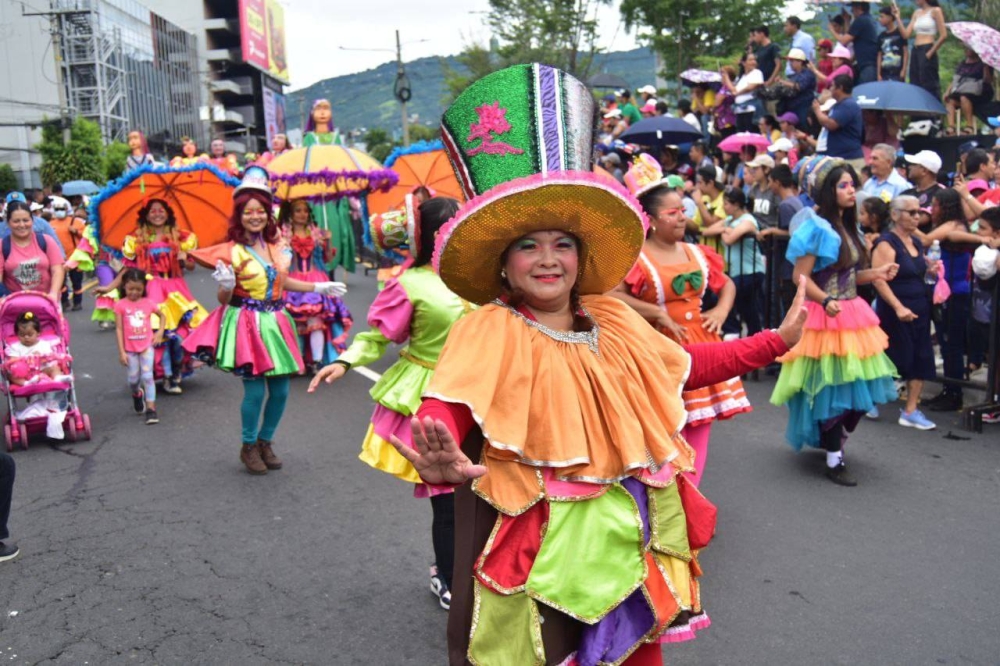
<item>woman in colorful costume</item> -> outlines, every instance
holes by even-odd
[[[181,394],[181,377],[190,373],[190,358],[185,355],[181,346],[183,339],[204,320],[207,312],[193,297],[183,275],[184,271],[194,269],[194,261],[190,253],[199,246],[195,234],[177,228],[175,213],[168,203],[161,199],[151,199],[139,210],[136,231],[124,237],[121,251],[123,268],[138,268],[153,277],[147,285],[147,297],[155,303],[166,318],[164,344],[156,349],[156,374],[163,377],[163,389],[165,393]],[[98,296],[109,295],[119,289],[121,278],[121,271],[111,282],[94,290]]]
[[[354,273],[357,248],[350,212],[350,204],[346,197],[330,201],[322,201],[312,204],[314,216],[321,229],[329,232],[331,236],[331,244],[336,252],[331,262],[326,267],[333,272],[338,265]],[[306,126],[306,132],[303,138],[303,147],[318,145],[323,146],[337,146],[344,145],[341,136],[332,123],[332,112],[330,102],[325,99],[316,99],[313,104]]]
[[[292,255],[282,240],[273,213],[273,200],[267,171],[260,167],[247,167],[242,183],[234,191],[234,208],[229,227],[229,243],[199,251],[200,261],[215,261],[213,277],[219,285],[217,294],[220,305],[184,342],[184,348],[227,372],[231,372],[243,379],[244,396],[241,408],[242,431],[240,459],[250,474],[259,475],[281,468],[283,464],[273,451],[273,438],[284,412],[289,390],[289,376],[304,372],[294,321],[286,309],[282,292],[291,291],[337,296],[347,293],[342,284],[333,282],[307,282],[288,277]]]
[[[643,154],[624,176],[631,193],[637,197],[650,221],[650,231],[636,264],[612,294],[627,303],[662,333],[678,344],[720,342],[721,329],[734,302],[736,290],[732,280],[725,274],[723,258],[710,247],[683,242],[686,225],[681,196],[667,185],[655,160],[644,160]],[[707,450],[713,421],[731,418],[735,414],[752,411],[739,377],[734,377],[710,386],[685,391],[682,396],[688,414],[682,435],[695,451],[693,483],[699,486],[707,456]],[[702,312],[702,297],[708,288],[719,295],[717,306]]]
[[[347,348],[347,337],[353,322],[350,312],[341,298],[314,293],[290,292],[285,295],[286,306],[295,321],[298,335],[301,340],[304,358],[314,373],[322,366],[331,362]],[[329,233],[319,229],[315,223],[309,204],[302,199],[281,204],[278,221],[284,241],[291,250],[293,263],[289,273],[290,278],[310,283],[327,282],[328,276],[324,269],[325,263],[331,259],[332,252]]]
[[[380,249],[398,248],[405,244],[415,257],[411,265],[381,291],[369,309],[368,320],[371,330],[357,335],[348,350],[315,377],[308,388],[311,393],[323,381],[331,383],[339,379],[353,366],[367,365],[382,357],[391,343],[406,344],[398,360],[371,389],[371,396],[377,403],[359,458],[371,466],[415,485],[414,497],[430,499],[433,515],[431,535],[436,560],[431,567],[431,589],[444,609],[449,607],[454,555],[454,513],[452,489],[424,485],[411,464],[397,453],[389,442],[391,435],[411,443],[410,420],[420,405],[422,395],[431,379],[438,357],[453,324],[473,307],[449,290],[434,271],[431,262],[437,232],[459,209],[458,201],[448,198],[432,198],[416,207],[416,198],[407,194],[403,215],[381,215],[382,225],[374,231],[373,240]]]
[[[618,299],[602,295],[620,283],[635,263],[645,235],[645,215],[626,189],[591,173],[592,137],[596,119],[593,96],[581,82],[545,65],[520,65],[491,74],[468,87],[443,116],[442,136],[470,200],[439,233],[434,262],[444,283],[461,298],[484,306],[454,324],[411,428],[416,451],[394,436],[392,442],[429,485],[455,485],[456,557],[448,635],[451,664],[660,664],[660,642],[684,639],[708,623],[699,599],[697,554],[713,534],[715,510],[683,474],[693,471],[692,451],[679,433],[686,419],[681,390],[710,385],[768,363],[798,339],[804,317],[799,306],[779,329],[738,341],[679,347]]]
[[[897,371],[885,353],[889,341],[870,305],[857,295],[857,286],[894,278],[899,265],[891,262],[876,269],[868,268],[867,250],[856,219],[855,190],[859,181],[852,167],[840,159],[814,156],[803,167],[809,194],[817,205],[802,210],[791,220],[791,236],[785,258],[793,264],[795,281],[806,276],[809,316],[802,341],[781,358],[782,368],[770,401],[777,405],[787,404],[790,412],[786,438],[796,451],[807,445],[827,450],[826,476],[837,485],[857,485],[844,462],[843,445],[863,415],[880,405],[897,399],[893,378]]]

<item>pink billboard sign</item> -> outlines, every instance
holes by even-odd
[[[265,71],[269,71],[269,55],[267,33],[265,21],[265,0],[240,0],[239,6],[242,58],[245,62]]]

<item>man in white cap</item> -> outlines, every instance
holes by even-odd
[[[918,198],[920,208],[930,207],[932,197],[937,190],[944,187],[937,181],[937,176],[942,166],[942,160],[937,153],[927,150],[923,150],[913,155],[906,155],[905,160],[909,164],[908,173],[909,180],[913,184],[912,188],[901,192],[901,195],[910,195]]]
[[[896,156],[895,148],[887,144],[881,143],[875,145],[872,149],[869,164],[873,175],[865,182],[862,188],[862,192],[880,198],[888,204],[903,192],[913,187],[911,183],[901,176],[894,167]]]
[[[798,160],[794,160],[792,154],[794,150],[794,146],[790,139],[782,136],[767,148],[767,152],[773,156],[775,164],[784,164],[793,167]]]
[[[644,105],[651,100],[652,100],[655,106],[655,97],[657,93],[655,86],[650,85],[646,85],[636,91],[640,94]]]
[[[759,229],[765,229],[777,226],[778,218],[778,207],[780,200],[770,187],[769,176],[775,165],[775,160],[767,154],[761,153],[745,164],[745,182],[750,186],[748,193],[750,211],[757,220]]]

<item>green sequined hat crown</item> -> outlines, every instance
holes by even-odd
[[[443,115],[441,137],[468,201],[438,234],[434,263],[447,286],[462,298],[482,305],[501,294],[500,257],[510,243],[531,232],[557,229],[573,233],[581,242],[578,286],[581,294],[603,293],[615,287],[633,266],[645,235],[645,217],[638,203],[622,185],[592,173],[593,141],[597,120],[595,100],[585,85],[565,72],[540,64],[524,64],[497,71],[470,85]]]

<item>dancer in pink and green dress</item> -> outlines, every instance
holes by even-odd
[[[314,374],[320,367],[333,361],[346,349],[348,334],[353,323],[351,314],[343,300],[335,296],[327,296],[316,293],[291,292],[285,295],[286,306],[295,321],[304,360]],[[317,228],[309,205],[304,199],[284,203],[279,212],[279,222],[283,236],[292,253],[292,264],[288,277],[312,283],[323,282],[329,280],[324,268],[331,259],[334,251],[330,244],[330,233]]]
[[[229,243],[194,253],[199,260],[217,266],[213,277],[219,285],[217,295],[220,305],[184,342],[184,349],[243,379],[244,396],[241,408],[242,431],[240,459],[251,474],[260,475],[282,467],[282,463],[273,451],[273,438],[284,412],[289,390],[289,376],[304,373],[294,321],[285,308],[284,291],[313,292],[325,295],[341,295],[347,291],[343,284],[332,282],[311,283],[287,277],[292,255],[282,241],[272,210],[273,201],[267,172],[262,167],[250,166],[241,185],[234,190],[234,209],[229,228]]]
[[[319,372],[310,385],[310,393],[322,382],[331,383],[342,377],[350,367],[370,364],[382,357],[391,343],[406,344],[398,359],[369,392],[377,404],[358,458],[371,466],[414,485],[414,497],[430,499],[433,513],[432,538],[436,561],[431,570],[431,588],[444,608],[449,608],[453,566],[454,536],[453,490],[425,485],[410,463],[398,453],[389,441],[392,436],[411,442],[410,421],[421,403],[421,397],[433,375],[435,365],[453,324],[473,307],[448,289],[430,265],[436,232],[460,207],[456,200],[442,197],[431,198],[414,210],[411,195],[407,195],[407,216],[382,216],[384,223],[373,236],[375,243],[385,249],[406,238],[416,260],[397,279],[389,281],[373,302],[368,313],[369,331],[358,334],[346,352]]]

